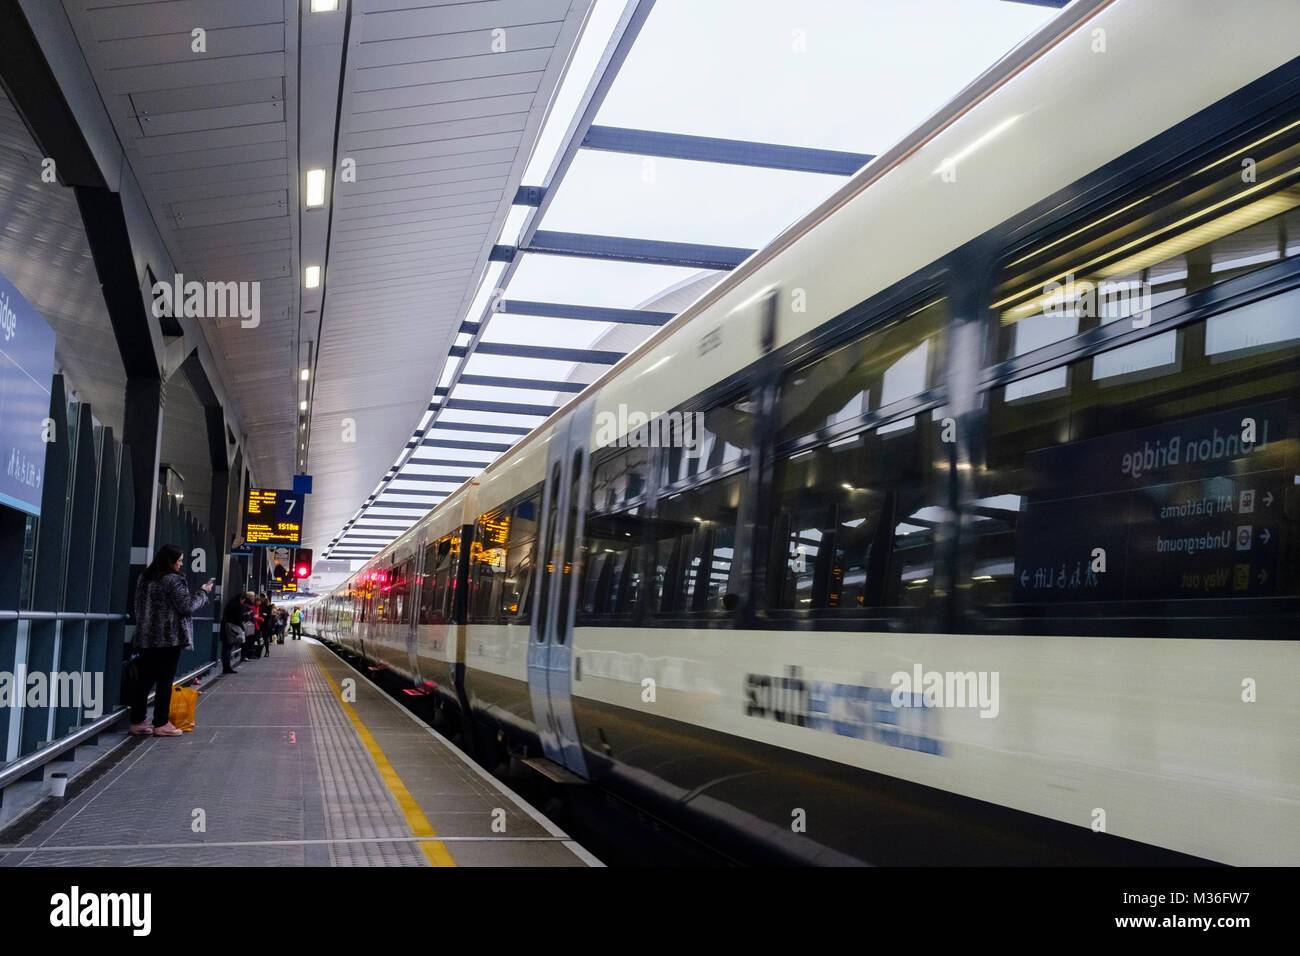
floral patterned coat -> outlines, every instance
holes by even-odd
[[[206,591],[191,592],[183,575],[174,572],[147,583],[142,578],[138,583],[135,598],[136,630],[131,644],[137,649],[178,647],[194,648],[191,615],[207,602],[208,598]]]

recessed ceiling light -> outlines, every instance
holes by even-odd
[[[300,374],[300,381],[308,381],[310,373],[308,368],[302,368]]]
[[[325,170],[321,168],[308,170],[306,180],[307,184],[306,199],[306,204],[309,208],[323,205],[325,200]]]
[[[299,406],[301,411],[305,411],[307,408],[307,401],[301,401]]]
[[[320,283],[320,266],[316,265],[306,266],[304,277],[304,284],[307,289],[313,289],[318,287]]]
[[[338,0],[310,0],[310,12],[314,13],[333,12],[338,10]]]

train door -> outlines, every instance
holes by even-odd
[[[572,626],[575,612],[585,508],[581,508],[588,482],[588,448],[594,405],[588,401],[557,427],[548,448],[546,477],[543,492],[535,608],[530,628],[528,679],[536,724],[546,757],[586,777],[587,773],[571,704]]]
[[[425,545],[428,529],[423,527],[416,536],[414,557],[411,567],[411,581],[408,591],[409,606],[406,610],[406,646],[411,677],[413,685],[418,688],[425,684],[420,669],[418,647],[418,630],[421,608],[427,583],[424,579],[429,570],[425,567],[426,554]]]

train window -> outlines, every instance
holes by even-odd
[[[414,565],[414,558],[410,558],[401,564],[394,567],[393,572],[387,618],[390,622],[409,625],[412,615],[409,601]]]
[[[781,389],[778,413],[778,442],[792,439],[858,419],[878,409],[915,396],[935,386],[941,375],[940,337],[947,321],[947,303],[939,298],[903,316],[901,321],[878,329],[788,374]]]
[[[506,570],[506,547],[510,530],[510,516],[508,510],[502,509],[480,515],[476,522],[470,560],[469,581],[470,592],[468,616],[472,623],[488,623],[495,622],[500,605],[501,591]]]
[[[538,500],[536,495],[516,505],[512,511],[506,550],[506,561],[500,597],[500,616],[508,622],[514,620],[526,622],[530,608],[531,588],[536,560],[536,539]]]
[[[780,456],[775,466],[772,551],[768,563],[766,602],[771,611],[910,617],[931,597],[935,577],[934,537],[945,512],[946,485],[933,468],[941,412],[921,414],[788,456]]]
[[[544,641],[550,600],[550,587],[553,570],[554,547],[556,538],[559,498],[560,494],[561,464],[556,463],[552,471],[550,483],[550,497],[545,520],[545,537],[544,546],[539,556],[539,560],[542,564],[542,572],[540,576],[537,627],[537,639],[539,643]]]
[[[1007,263],[994,295],[999,361],[1011,359],[1114,321],[1129,320],[1138,328],[1151,321],[1150,308],[1300,254],[1300,123],[1291,122],[1260,136],[1256,133],[1195,165],[1199,168],[1026,253]],[[1019,396],[1054,393],[1064,387],[1064,367],[1023,380],[1017,387]],[[1173,338],[1146,344],[1138,360],[1150,367],[1172,364]],[[1138,352],[1112,361],[1121,368]],[[1108,370],[1093,368],[1093,373],[1103,378]]]
[[[645,482],[649,458],[645,448],[608,450],[602,460],[593,465],[590,502],[584,528],[585,557],[578,615],[586,622],[593,618],[628,617],[636,610],[642,587],[642,544],[645,536],[644,503]]]
[[[574,565],[581,562],[581,555],[575,553],[575,540],[581,504],[580,492],[584,455],[580,448],[574,455],[571,462],[571,481],[569,490],[567,516],[562,558],[562,566],[556,632],[557,643],[562,644],[566,642],[568,629],[568,614],[571,603],[571,592],[574,579],[582,572]]]
[[[967,508],[973,540],[970,590],[986,620],[1035,618],[1044,629],[1077,627],[1080,618],[1106,616],[1144,633],[1187,634],[1187,601],[1198,601],[1203,614],[1233,617],[1300,594],[1295,475],[1300,415],[1300,290],[1291,290],[1171,331],[1172,345],[1151,346],[1148,358],[1127,371],[1106,352],[1059,369],[1059,388],[1027,396],[1010,383],[988,394],[989,435],[986,467],[974,470],[978,496]]]
[[[654,568],[650,589],[651,608],[660,615],[678,615],[695,612],[718,612],[731,609],[726,595],[739,593],[739,584],[734,580],[738,521],[747,475],[740,473],[669,495],[658,502],[656,516],[652,524]]]
[[[751,396],[747,395],[734,401],[721,404],[702,412],[674,412],[659,417],[647,427],[650,431],[648,437],[653,445],[663,448],[663,483],[669,485],[688,480],[716,468],[737,463],[747,455],[750,448],[757,411],[757,401]]]
[[[451,622],[460,547],[460,533],[453,533],[426,547],[420,614],[420,623],[425,625]]]
[[[593,456],[590,509],[594,513],[604,513],[616,511],[645,496],[649,462],[649,451],[647,447],[618,449],[605,453],[605,457],[598,464]]]

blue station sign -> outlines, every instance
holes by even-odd
[[[9,281],[0,273],[0,503],[32,515],[40,515],[47,441],[53,435],[46,427],[54,368],[55,332]]]

